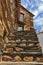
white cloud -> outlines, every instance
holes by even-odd
[[[39,4],[38,11],[39,9],[39,12],[43,11],[43,4]]]
[[[28,5],[26,0],[24,1],[25,0],[21,0],[21,5],[23,5],[26,9]]]
[[[42,25],[42,22],[38,21],[37,22],[36,21],[37,25]]]
[[[30,6],[31,4],[29,0],[27,0],[27,1],[27,2]]]
[[[43,1],[43,0],[40,0],[42,1]]]
[[[34,10],[36,11],[33,11],[34,16],[35,14],[34,19],[38,14],[38,10]]]
[[[31,8],[33,8],[35,6],[32,4]]]
[[[25,4],[21,4],[26,8],[27,8],[28,4],[26,3]]]
[[[41,25],[42,27],[43,23],[43,17],[41,18],[37,18],[39,19],[34,20],[34,24],[36,21],[37,25]]]

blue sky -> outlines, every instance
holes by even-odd
[[[34,17],[34,21],[32,22],[34,22],[34,26],[36,30],[37,34],[38,33],[43,31],[43,0],[21,0],[21,3],[24,7],[35,15]]]

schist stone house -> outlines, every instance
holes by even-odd
[[[2,22],[5,22],[3,23],[4,27],[8,33],[9,32],[9,30],[13,32],[12,30],[14,29],[14,30],[24,29],[24,30],[28,30],[33,27],[33,17],[34,15],[23,7],[23,6],[20,5],[20,1],[18,1],[18,3],[17,2],[15,2],[15,0],[14,1],[12,0],[7,1],[7,0],[4,1],[4,0],[3,1],[0,1],[0,8],[1,10],[0,10],[0,19],[3,19],[3,21]],[[16,20],[18,21],[16,22]],[[18,4],[16,5],[16,4]],[[16,16],[17,15],[17,16]],[[7,21],[7,22],[6,22]],[[28,23],[29,23],[29,24]],[[30,24],[31,23],[31,24]],[[17,28],[17,29],[16,28]],[[11,29],[11,30],[10,29]]]
[[[34,29],[33,22],[33,18],[34,14],[33,14],[26,9],[21,5],[21,0],[0,0],[0,62],[3,61],[15,61],[13,62],[17,61],[15,62],[21,61],[25,61],[23,62],[27,61],[25,62],[34,61],[43,61],[42,53],[42,49],[41,48],[36,34]]]

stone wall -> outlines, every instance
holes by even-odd
[[[31,27],[33,27],[33,15],[22,6],[21,5],[20,12],[22,12],[24,15],[24,21],[26,25],[24,26],[24,30],[30,30]]]

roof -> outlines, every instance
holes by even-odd
[[[36,16],[34,14],[29,11],[23,6],[21,4],[21,7],[33,16]]]

